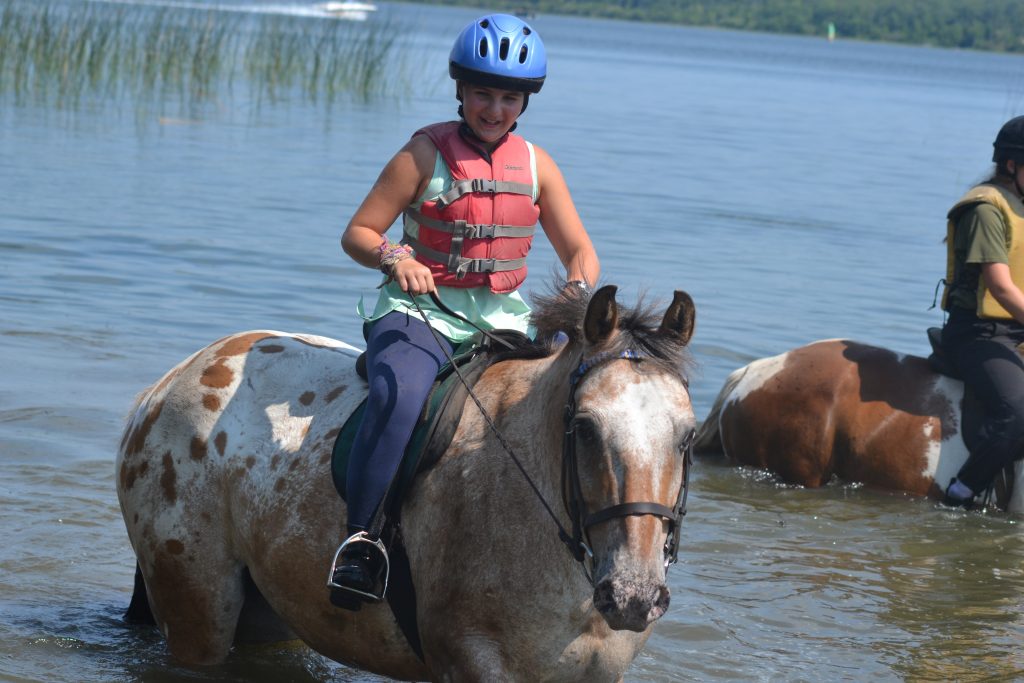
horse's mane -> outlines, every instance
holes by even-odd
[[[583,326],[590,297],[571,290],[567,292],[562,282],[557,281],[550,291],[531,294],[532,312],[531,323],[536,330],[536,340],[533,344],[511,351],[502,353],[495,360],[540,358],[552,355],[562,345],[556,341],[559,332],[567,336],[569,344],[578,344],[584,340]],[[673,374],[677,374],[685,380],[686,370],[694,364],[687,348],[673,335],[657,334],[663,316],[656,303],[646,303],[642,294],[635,308],[618,304],[618,335],[614,336],[611,344],[603,350],[615,354],[629,350],[637,352]]]

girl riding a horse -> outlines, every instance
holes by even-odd
[[[539,35],[520,18],[492,13],[468,24],[456,39],[449,56],[449,72],[456,84],[460,120],[434,124],[418,130],[385,167],[347,226],[340,243],[357,263],[383,271],[385,279],[373,311],[359,310],[366,321],[368,395],[365,413],[354,441],[347,471],[348,535],[332,568],[330,586],[338,604],[346,604],[345,595],[382,596],[378,575],[387,557],[378,539],[383,523],[381,508],[437,372],[457,344],[471,337],[477,328],[528,331],[529,308],[518,291],[527,273],[526,262],[536,222],[540,223],[565,268],[568,285],[587,291],[598,279],[599,262],[558,166],[543,149],[512,133],[532,94],[540,91],[546,76],[546,53]],[[404,216],[402,243],[390,242],[384,234],[400,214]],[[424,294],[434,294],[441,305],[427,300]]]
[[[975,434],[964,435],[971,455],[945,490],[945,504],[970,508],[976,495],[988,489],[998,472],[1021,455],[1024,444],[1024,365],[1018,346],[1024,342],[1024,171],[1024,116],[1017,116],[1004,125],[993,142],[996,171],[990,179],[968,191],[949,211],[947,230],[947,272],[943,306],[949,315],[941,336],[945,352],[984,405],[985,417]]]

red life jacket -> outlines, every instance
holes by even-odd
[[[525,262],[539,215],[539,209],[533,200],[534,178],[529,147],[524,139],[511,133],[492,151],[489,160],[459,134],[460,122],[454,121],[426,126],[413,135],[426,134],[438,149],[454,180],[451,190],[433,200],[424,202],[418,211],[410,207],[404,214],[418,225],[418,236],[406,232],[403,241],[413,247],[418,261],[429,267],[437,285],[468,288],[486,285],[495,293],[509,293],[522,285],[527,273]]]

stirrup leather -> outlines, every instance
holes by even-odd
[[[339,547],[335,553],[329,571],[327,582],[328,588],[343,590],[371,601],[378,602],[383,600],[387,590],[390,568],[388,553],[384,544],[380,539],[373,539],[366,531],[361,531],[347,538]],[[335,582],[334,575],[337,568],[339,558],[346,547],[357,543],[368,544],[378,551],[383,561],[383,584],[380,594],[358,590]]]

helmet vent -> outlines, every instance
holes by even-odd
[[[484,58],[487,56],[488,50],[488,42],[486,38],[482,38],[479,43],[479,55]]]
[[[490,24],[489,23],[489,19],[485,18],[479,22],[479,26],[484,29],[488,28]]]
[[[520,47],[519,56],[518,60],[520,64],[525,64],[528,54],[528,48],[524,45]]]
[[[524,36],[525,35],[529,35],[533,32],[531,30],[528,26],[524,26],[522,30]]]
[[[499,59],[503,61],[507,60],[509,51],[510,42],[507,37],[502,37],[499,44]]]

